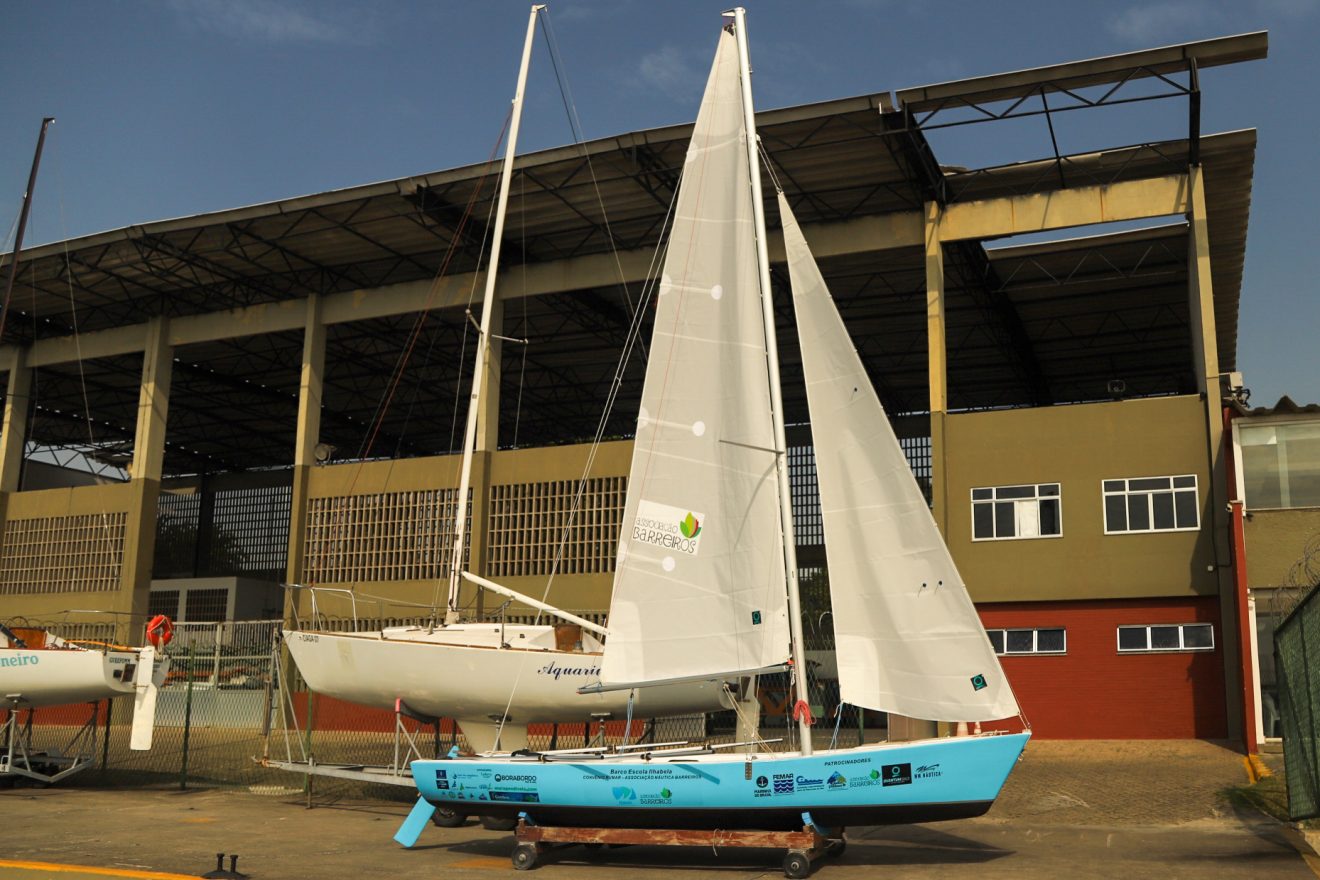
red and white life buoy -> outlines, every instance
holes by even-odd
[[[160,614],[152,618],[146,625],[146,638],[152,645],[158,649],[164,648],[172,639],[173,633],[173,624],[168,616]]]

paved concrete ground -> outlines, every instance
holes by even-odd
[[[1313,880],[1316,876],[1284,835],[1284,826],[1263,816],[1234,814],[1221,797],[1222,789],[1247,782],[1241,755],[1205,742],[1072,743],[1036,741],[1012,776],[999,802],[985,818],[932,825],[849,829],[848,852],[822,863],[815,876],[843,879],[890,875],[908,878],[1134,878],[1232,878]],[[215,852],[239,853],[239,868],[257,880],[390,874],[475,878],[510,871],[511,836],[472,825],[459,829],[429,828],[414,850],[402,850],[390,838],[408,808],[395,802],[342,801],[307,810],[300,799],[221,790],[119,790],[68,787],[0,791],[0,858],[197,875],[215,868]],[[594,851],[572,846],[552,854],[534,876],[602,880],[651,876],[779,877],[782,853],[766,850],[724,851],[634,847]],[[39,870],[0,868],[0,879],[51,876]],[[273,781],[288,784],[298,778],[287,776]]]

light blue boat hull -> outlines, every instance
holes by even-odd
[[[750,756],[731,754],[620,760],[538,760],[526,758],[469,758],[412,761],[413,778],[423,798],[433,805],[472,815],[511,818],[523,813],[538,824],[594,827],[800,830],[805,812],[822,828],[935,821],[981,815],[990,808],[1031,734],[956,737],[819,752],[811,756],[762,754]]]

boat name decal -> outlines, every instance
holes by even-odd
[[[21,654],[14,657],[0,657],[0,666],[8,667],[32,665],[36,665],[40,663],[40,658],[33,654]]]
[[[706,519],[706,514],[644,500],[639,503],[632,530],[632,541],[677,551],[693,557],[697,554]]]
[[[581,677],[595,677],[599,675],[600,665],[589,667],[565,667],[553,662],[536,670],[539,675],[552,676],[557,682],[563,675]]]
[[[673,776],[676,770],[669,768],[641,767],[643,768],[609,768],[608,773],[595,772],[582,775],[584,780],[591,780],[614,781],[622,779],[630,779]]]

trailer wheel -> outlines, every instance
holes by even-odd
[[[800,880],[807,877],[811,871],[811,861],[804,853],[791,852],[786,855],[783,866],[784,875],[791,880]]]
[[[524,843],[516,846],[511,856],[512,865],[516,870],[523,871],[533,869],[536,865],[539,854],[537,847],[533,844]]]
[[[468,816],[449,807],[437,807],[432,819],[433,823],[437,826],[447,828],[461,827],[466,823]]]
[[[519,819],[515,818],[506,818],[487,816],[482,816],[479,821],[485,829],[495,831],[511,831],[517,828]]]

